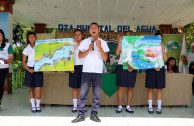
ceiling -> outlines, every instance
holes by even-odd
[[[96,22],[102,25],[112,25],[112,27],[116,27],[118,25],[129,25],[134,28],[138,25],[155,25],[157,26],[161,24],[172,24],[173,27],[181,27],[193,22],[194,22],[194,0],[15,0],[15,4],[13,7],[13,16],[14,20],[19,22],[24,25],[29,27],[34,26],[34,23],[46,23],[48,28],[57,28],[59,24],[72,24],[73,26],[80,25],[88,25],[92,22]]]

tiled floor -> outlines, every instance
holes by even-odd
[[[11,95],[4,95],[3,103],[3,107],[0,113],[0,126],[69,126],[73,125],[80,126],[93,126],[97,125],[104,126],[194,126],[194,96],[193,94],[192,102],[193,104],[189,107],[186,108],[182,106],[180,107],[162,107],[163,112],[160,116],[154,113],[153,115],[147,113],[147,107],[133,107],[135,113],[133,114],[126,113],[124,110],[121,114],[116,114],[115,111],[117,107],[106,106],[104,107],[100,107],[99,116],[102,121],[101,123],[97,123],[93,122],[89,119],[91,107],[87,107],[88,111],[86,117],[87,115],[86,121],[75,124],[71,124],[71,120],[75,118],[77,114],[71,112],[71,106],[46,105],[42,106],[42,113],[31,113],[31,107],[28,103],[28,89],[25,87],[19,89],[15,89]]]

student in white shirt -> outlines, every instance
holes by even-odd
[[[152,109],[153,94],[153,90],[156,89],[157,91],[157,99],[158,107],[156,111],[157,114],[161,114],[162,112],[161,108],[162,102],[162,89],[166,88],[165,87],[165,67],[163,66],[162,68],[148,69],[147,68],[146,75],[146,80],[145,87],[148,88],[148,102],[149,106],[148,109],[148,113],[153,114],[154,112],[153,107]],[[163,63],[165,60],[166,62],[168,58],[167,53],[167,49],[166,51],[163,43],[161,43],[162,52],[163,58]],[[162,40],[162,36],[163,37],[161,33],[155,33],[155,35],[160,35]]]
[[[76,29],[74,32],[74,71],[70,71],[69,74],[69,87],[73,88],[72,89],[73,106],[72,113],[77,112],[77,105],[78,93],[79,89],[81,86],[82,69],[83,65],[83,59],[79,59],[78,56],[79,51],[78,47],[79,47],[83,38],[83,33],[80,29]]]
[[[30,100],[32,107],[31,111],[34,113],[35,112],[41,112],[40,106],[41,98],[41,87],[43,87],[43,72],[36,72],[34,71],[35,57],[35,42],[37,37],[35,32],[28,32],[27,36],[27,40],[28,44],[26,48],[24,49],[22,54],[23,54],[22,64],[25,69],[26,69],[25,74],[25,80],[24,82],[27,87],[29,87],[29,92]],[[35,105],[35,100],[34,89],[36,92],[36,103]],[[28,61],[26,65],[27,58],[28,56]]]
[[[0,29],[0,109],[1,111],[2,104],[1,106],[4,90],[4,82],[7,75],[9,71],[9,65],[7,64],[11,64],[14,58],[14,54],[13,56],[14,51],[11,45],[10,44],[5,42],[5,37],[4,33],[2,29]]]
[[[118,96],[118,110],[117,108],[116,113],[121,113],[122,111],[122,100],[124,88],[127,88],[127,99],[126,112],[133,113],[135,112],[131,109],[131,102],[133,93],[133,89],[135,86],[136,80],[137,70],[135,70],[131,67],[128,68],[128,70],[124,70],[123,68],[122,55],[122,41],[123,37],[124,36],[120,37],[118,45],[115,53],[116,53],[117,56],[120,55],[120,58],[118,62],[117,69],[116,80],[116,84],[118,88],[118,92],[117,90]],[[123,34],[125,35],[129,35],[133,34],[129,31],[128,31]]]
[[[103,64],[103,60],[107,60],[109,49],[107,44],[104,40],[100,39],[98,33],[99,35],[100,30],[98,24],[96,23],[91,23],[90,26],[89,32],[91,35],[91,37],[83,40],[80,45],[79,48],[79,55],[78,53],[79,58],[84,58],[81,84],[80,97],[79,102],[78,117],[77,115],[76,119],[72,120],[72,123],[75,123],[80,122],[85,120],[85,113],[84,109],[86,104],[88,93],[91,83],[92,83],[93,96],[93,100],[91,114],[90,119],[96,122],[101,122],[101,121],[97,116],[98,111],[100,106],[100,96],[102,80]],[[95,43],[92,43],[92,38],[92,36],[94,40],[93,41]]]

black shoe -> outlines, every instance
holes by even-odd
[[[130,108],[126,108],[126,112],[133,113],[135,112]]]
[[[41,111],[40,107],[37,107],[36,110],[36,112],[41,112]],[[37,110],[37,108],[38,108],[38,109]]]
[[[158,108],[156,112],[157,114],[161,114],[162,113],[161,109]]]
[[[73,107],[72,111],[73,113],[77,112],[77,108],[75,107]]]
[[[154,112],[155,111],[151,108],[149,108],[148,111],[148,113],[153,114]]]
[[[92,114],[90,117],[90,120],[97,122],[101,122],[101,121],[97,116],[96,114]]]
[[[34,113],[37,111],[36,108],[37,107],[33,107],[31,110],[33,114]]]
[[[122,111],[121,107],[120,109],[119,107],[116,111],[116,113],[121,113]]]
[[[84,116],[80,115],[79,115],[76,117],[77,118],[71,121],[73,123],[77,123],[85,120]]]

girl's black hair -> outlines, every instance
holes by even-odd
[[[76,29],[74,32],[75,35],[75,32],[79,31],[80,33],[81,31],[82,37],[84,35],[82,30],[80,29]]]
[[[5,44],[6,40],[5,42],[5,35],[3,30],[1,28],[0,30],[1,35],[2,33],[3,38],[1,46],[0,50],[1,49],[2,50],[5,46],[6,42]]]
[[[167,71],[169,71],[169,63],[172,59],[173,60],[175,61],[174,67],[173,65],[172,69],[174,73],[178,73],[178,68],[176,64],[176,60],[174,57],[169,57],[167,61]]]
[[[79,31],[82,35],[82,41],[84,39],[84,35],[82,30],[80,29],[76,29],[74,32],[75,35],[75,32]]]
[[[159,32],[157,32],[153,35],[160,35],[162,37],[164,36]]]
[[[34,35],[36,38],[36,33],[31,31],[27,33],[27,44],[30,44],[29,38],[28,40],[29,35]]]

